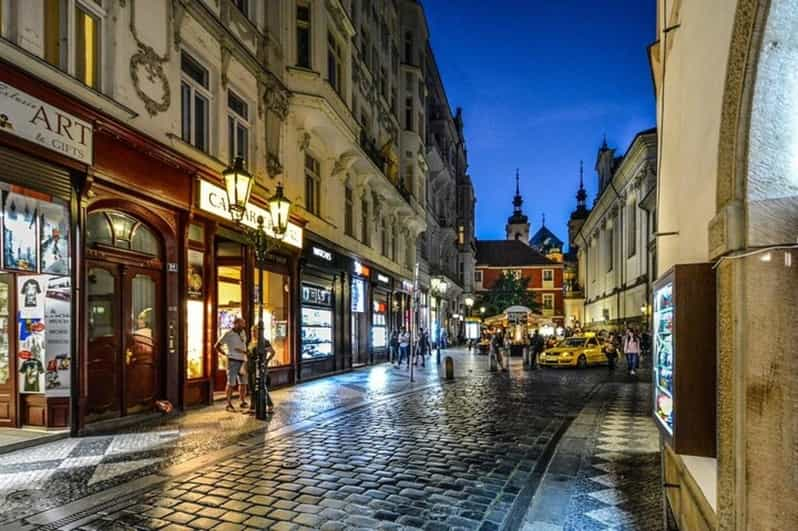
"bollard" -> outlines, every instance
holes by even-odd
[[[525,346],[523,349],[523,369],[525,370],[529,370],[530,368],[530,361],[529,348]]]
[[[445,380],[454,380],[454,372],[453,359],[450,355],[445,358]]]

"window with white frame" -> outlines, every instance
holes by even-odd
[[[543,309],[548,310],[553,310],[554,308],[554,294],[549,294],[547,293],[542,295],[542,297]]]
[[[507,269],[503,271],[504,275],[510,277],[514,279],[519,280],[522,278],[522,270],[520,269]]]
[[[101,90],[102,55],[103,56],[102,42],[106,13],[103,6],[103,0],[44,0],[44,59],[94,89]]]
[[[552,282],[554,274],[553,270],[549,269],[544,269],[543,272],[543,281],[546,282]]]
[[[345,190],[345,234],[351,237],[354,237],[354,224],[353,201],[353,191],[350,185],[346,185]]]
[[[242,157],[245,161],[249,161],[249,131],[250,127],[249,118],[249,106],[244,100],[231,90],[228,90],[228,134],[229,158],[231,162],[238,156]]]
[[[636,237],[637,223],[637,210],[635,204],[633,203],[628,205],[627,212],[626,226],[627,230],[627,250],[628,252],[627,257],[633,257],[636,253],[636,243],[637,235]]]
[[[303,2],[298,2],[296,8],[296,45],[297,49],[296,66],[311,69],[311,19],[310,4]]]
[[[334,89],[339,95],[343,96],[344,89],[343,82],[343,58],[342,49],[339,41],[332,33],[328,32],[328,80]]]
[[[318,161],[307,153],[305,156],[305,206],[306,210],[318,216],[320,212],[320,165]]]
[[[474,274],[474,281],[478,283],[481,283],[483,280],[483,275],[482,271],[475,271]]]
[[[185,51],[181,52],[181,136],[184,141],[205,152],[209,152],[210,122],[210,104],[211,98],[209,78],[209,71],[204,66]]]

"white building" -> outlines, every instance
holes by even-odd
[[[652,256],[649,244],[655,229],[644,200],[653,196],[656,185],[656,130],[652,129],[637,134],[625,155],[619,157],[604,143],[598,152],[596,166],[599,182],[597,198],[587,218],[572,238],[578,244],[579,278],[578,284],[584,288],[585,298],[583,325],[588,328],[618,328],[626,324],[640,326],[646,323],[653,274]]]

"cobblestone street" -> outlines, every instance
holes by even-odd
[[[519,360],[514,360],[510,373],[489,374],[485,357],[456,352],[457,379],[443,384],[433,366],[421,371],[415,384],[410,384],[406,371],[380,366],[275,392],[279,412],[264,431],[254,420],[210,408],[130,433],[63,441],[3,456],[3,519],[7,529],[342,529],[346,528],[463,529],[654,529],[653,523],[630,517],[637,510],[648,520],[656,517],[661,503],[655,494],[626,507],[626,516],[611,513],[619,503],[607,503],[608,490],[617,482],[625,494],[649,484],[646,492],[657,493],[659,467],[655,434],[649,428],[647,386],[630,380],[622,371],[610,377],[605,369],[521,371]],[[557,498],[570,515],[557,524],[533,519],[532,510],[556,469],[545,472],[560,454],[556,442],[566,443],[575,428],[590,423],[580,463],[596,465],[591,470],[579,468],[568,481],[574,487]],[[639,415],[640,436],[626,437],[619,417],[627,405]],[[629,444],[638,460],[617,462]],[[600,423],[611,423],[612,434],[598,429]],[[585,422],[583,412],[604,411]],[[631,465],[637,472],[624,475]]]

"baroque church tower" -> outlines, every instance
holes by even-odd
[[[519,172],[517,168],[516,173],[516,192],[513,201],[513,213],[508,219],[506,226],[506,240],[517,240],[529,245],[529,238],[530,226],[527,216],[523,214],[522,209],[523,199],[520,193],[520,183]]]

